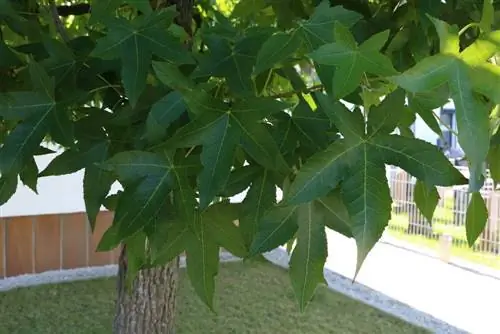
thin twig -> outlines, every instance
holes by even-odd
[[[306,94],[324,89],[324,86],[322,85],[315,85],[308,88],[302,90],[292,91],[271,95],[268,97],[275,98],[282,98],[291,97],[297,94],[304,93]]]
[[[68,34],[63,23],[60,18],[57,7],[54,0],[49,0],[49,4],[52,17],[54,23],[57,31],[60,35],[64,42],[68,42],[70,39]]]

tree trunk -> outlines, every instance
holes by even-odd
[[[138,274],[131,289],[127,289],[125,282],[125,277],[127,268],[126,253],[126,249],[122,248],[119,261],[119,267],[117,287],[118,293],[116,307],[116,313],[113,325],[113,334],[171,334],[175,333],[174,323],[178,276],[179,262],[179,258],[177,258],[167,265],[150,269],[141,270]]]

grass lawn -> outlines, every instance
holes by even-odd
[[[312,334],[318,333],[426,333],[426,331],[411,325],[366,305],[337,293],[331,292],[325,287],[320,287],[314,300],[304,314],[299,314],[286,270],[265,263],[226,263],[221,266],[217,282],[216,314],[211,313],[197,298],[183,273],[178,306],[177,326],[179,334],[186,333],[237,333],[281,334],[290,333]],[[114,311],[115,287],[114,279],[99,279],[99,280],[49,285],[13,290],[0,294],[0,334],[39,334],[78,333],[93,334],[110,333],[111,323]]]

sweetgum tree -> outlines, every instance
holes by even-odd
[[[173,333],[179,255],[186,254],[188,278],[201,299],[211,308],[221,248],[241,258],[251,258],[285,244],[291,246],[290,277],[300,310],[310,301],[318,284],[323,282],[322,272],[327,254],[325,227],[355,239],[358,247],[358,271],[367,254],[381,236],[391,216],[391,201],[385,165],[397,165],[416,177],[416,203],[427,218],[431,218],[438,199],[436,186],[468,185],[472,193],[466,225],[468,241],[472,245],[486,224],[486,206],[478,191],[483,185],[486,162],[494,179],[499,180],[500,139],[496,106],[500,103],[500,68],[495,64],[500,38],[495,22],[497,3],[466,0],[444,1],[345,0],[333,1],[298,0],[208,1],[98,0],[94,1],[0,0],[0,204],[6,203],[21,182],[36,191],[37,178],[72,173],[84,168],[83,194],[91,226],[102,204],[114,211],[114,222],[99,244],[99,250],[121,249],[115,333]],[[415,138],[410,128],[417,114],[440,136],[441,130],[433,110],[451,99],[455,102],[459,141],[469,161],[470,178],[459,173],[436,147]],[[51,152],[42,142],[56,143],[65,150],[44,171],[39,171],[33,157]],[[242,203],[231,203],[228,198],[249,189]],[[110,186],[117,180],[124,190],[109,196]],[[277,188],[283,192],[283,199],[277,200]]]

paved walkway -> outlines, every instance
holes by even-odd
[[[379,243],[368,256],[357,278],[357,282],[369,287],[425,313],[429,314],[458,328],[474,334],[495,334],[500,333],[500,280],[492,277],[479,274],[448,264],[436,259],[384,243]],[[329,230],[328,239],[329,257],[327,261],[327,268],[349,278],[353,277],[356,259],[355,242]]]

